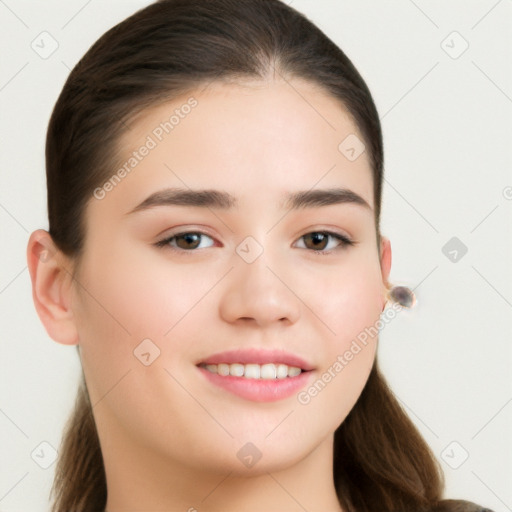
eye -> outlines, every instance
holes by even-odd
[[[302,248],[312,249],[320,254],[329,254],[334,249],[342,249],[347,246],[352,246],[356,243],[343,235],[328,231],[315,231],[302,236],[299,240],[304,240],[304,244]],[[333,240],[335,244],[329,244],[329,239]]]
[[[161,248],[166,247],[177,250],[185,250],[189,251],[195,249],[209,247],[212,245],[205,245],[201,243],[201,239],[207,238],[213,241],[211,237],[201,232],[183,232],[181,233],[177,233],[158,242],[154,245]]]
[[[320,254],[329,254],[332,250],[341,249],[347,246],[352,246],[356,243],[343,235],[329,231],[315,231],[302,236],[299,240],[306,242],[298,248],[310,249]],[[174,234],[155,243],[157,247],[162,248],[166,247],[178,251],[186,251],[191,252],[195,249],[199,249],[213,246],[214,243],[207,245],[201,242],[205,239],[210,239],[213,243],[213,238],[202,232],[191,231],[189,232],[183,232]]]

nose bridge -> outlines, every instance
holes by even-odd
[[[280,295],[282,292],[283,283],[276,278],[276,271],[279,272],[280,265],[277,265],[276,258],[272,258],[272,252],[269,248],[267,243],[258,256],[252,261],[240,257],[240,261],[235,265],[240,276],[240,285],[245,289],[251,293],[260,293],[264,291],[268,293]],[[255,249],[249,248],[249,253]],[[271,268],[277,269],[272,273]],[[247,245],[243,248],[247,250]]]
[[[272,239],[268,237],[261,243],[251,237],[247,237],[236,247],[236,252],[233,256],[234,268],[230,275],[230,282],[221,300],[220,313],[226,321],[232,322],[252,320],[261,326],[274,322],[285,321],[292,323],[296,322],[300,313],[300,302],[296,295],[286,285],[287,278],[283,269],[283,261],[279,262],[277,256],[278,251],[272,251],[269,245]]]

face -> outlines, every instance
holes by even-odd
[[[383,276],[375,232],[372,178],[368,153],[350,159],[339,146],[346,137],[363,137],[340,103],[310,84],[297,80],[282,82],[211,85],[144,112],[119,143],[122,171],[92,197],[87,207],[85,249],[72,302],[82,363],[103,446],[123,439],[183,467],[228,470],[243,474],[248,468],[242,457],[263,455],[251,472],[283,469],[332,440],[332,434],[353,407],[366,382],[375,357],[376,338],[362,342],[361,333],[378,321],[383,305]],[[329,194],[319,205],[319,191],[350,190],[354,195]],[[302,203],[292,195],[305,192]],[[218,191],[197,197],[197,191]],[[162,193],[137,207],[156,192]]]

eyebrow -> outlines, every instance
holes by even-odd
[[[210,189],[198,190],[175,188],[168,188],[153,193],[125,215],[161,206],[186,206],[201,207],[227,210],[238,206],[238,201],[234,196],[224,191]],[[293,192],[285,196],[280,208],[294,210],[340,204],[356,204],[372,211],[372,209],[365,199],[351,190],[343,188],[328,188]]]

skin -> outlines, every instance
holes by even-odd
[[[36,309],[49,335],[59,344],[78,345],[106,466],[109,512],[201,510],[231,512],[340,510],[332,479],[333,434],[355,404],[367,380],[376,353],[377,339],[373,339],[308,404],[299,404],[296,394],[278,402],[262,403],[242,399],[207,382],[194,364],[216,352],[243,347],[280,348],[301,356],[315,367],[309,383],[316,381],[348,348],[360,332],[376,323],[385,305],[392,253],[389,240],[383,237],[379,249],[376,244],[371,167],[366,153],[350,162],[337,148],[346,135],[360,133],[340,103],[311,84],[297,79],[231,84],[216,83],[146,112],[134,122],[119,144],[127,159],[171,112],[193,95],[199,103],[103,200],[91,198],[86,209],[87,232],[83,257],[75,281],[70,278],[74,262],[58,252],[46,230],[36,230],[29,239],[28,258]],[[186,206],[161,206],[134,214],[125,215],[153,192],[166,187],[224,190],[237,197],[239,206],[230,211]],[[286,212],[282,207],[282,193],[314,188],[347,187],[364,198],[371,208],[350,204],[339,204]],[[303,235],[324,230],[339,232],[358,243],[336,249],[337,239],[329,239],[330,254],[319,254]],[[206,232],[199,249],[159,248],[153,244],[174,233]],[[262,255],[249,265],[236,252],[237,245],[250,235],[263,247]],[[147,337],[159,348],[161,356],[145,367],[132,351]],[[263,454],[260,460],[249,469],[235,455],[249,441]]]

